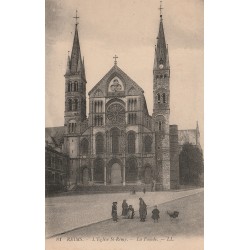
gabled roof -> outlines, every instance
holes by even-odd
[[[114,65],[102,79],[90,90],[88,94],[90,95],[91,94],[100,87],[100,85],[104,83],[113,75],[115,76],[116,74],[118,77],[120,76],[124,79],[126,83],[132,85],[135,89],[139,90],[143,95],[144,91],[135,81],[134,81],[122,70],[116,65]]]
[[[52,140],[56,147],[57,146],[58,146],[62,144],[64,140],[64,131],[65,131],[63,126],[59,127],[51,127],[45,128],[45,141],[50,141]]]

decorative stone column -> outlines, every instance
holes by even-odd
[[[94,173],[93,172],[93,168],[91,168],[91,180],[93,184],[94,180],[93,175]]]
[[[124,187],[126,183],[125,176],[126,172],[125,171],[125,165],[123,168],[123,185]]]
[[[104,170],[104,185],[106,186],[107,185],[107,181],[106,170],[106,165],[105,163]]]

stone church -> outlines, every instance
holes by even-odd
[[[87,99],[86,86],[87,82],[85,71],[84,60],[81,53],[78,31],[78,23],[75,24],[75,31],[71,55],[68,59],[65,77],[65,102],[64,127],[46,128],[46,147],[52,147],[67,158],[67,164],[68,170],[65,172],[55,171],[51,165],[50,158],[45,160],[49,163],[50,168],[46,168],[46,176],[52,176],[52,182],[59,179],[54,175],[58,174],[66,176],[67,185],[79,185],[83,187],[92,186],[136,186],[155,185],[156,190],[165,190],[179,188],[179,154],[182,146],[186,141],[199,146],[199,134],[198,123],[196,129],[188,130],[178,130],[177,125],[169,125],[170,107],[170,69],[168,47],[165,39],[162,15],[160,15],[159,29],[157,39],[153,69],[153,79],[152,83],[153,93],[153,115],[149,114],[143,88],[134,81],[117,65],[116,55],[114,65],[100,81],[89,91]],[[89,103],[89,110],[87,114],[86,105],[87,100]]]

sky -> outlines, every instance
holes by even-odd
[[[81,52],[84,57],[87,82],[87,94],[95,85],[110,69],[114,63],[114,54],[118,56],[118,66],[140,86],[144,89],[149,113],[152,114],[153,102],[153,72],[154,50],[159,27],[160,13],[159,9],[160,1],[156,0],[62,0],[46,0],[45,12],[45,49],[46,53],[45,58],[46,66],[45,82],[46,98],[45,116],[46,127],[63,126],[64,122],[64,99],[65,81],[64,76],[66,69],[68,51],[71,51],[72,47],[75,24],[74,18],[76,9],[80,18],[78,27]],[[194,129],[198,120],[201,134],[201,144],[203,148],[204,122],[203,116],[204,111],[204,27],[203,0],[162,0],[162,11],[165,35],[169,50],[169,58],[171,71],[170,86],[170,124],[177,124],[180,129]]]

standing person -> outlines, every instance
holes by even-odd
[[[129,205],[128,211],[128,215],[127,218],[129,219],[133,219],[134,217],[134,212],[135,214],[134,209],[132,206],[133,205]]]
[[[157,209],[157,205],[156,205],[153,210],[152,213],[152,219],[154,219],[154,223],[156,220],[158,223],[159,215],[160,211]]]
[[[145,222],[146,217],[147,213],[147,206],[143,199],[141,198],[139,198],[140,202],[139,203],[139,207],[140,221]]]
[[[152,180],[151,187],[151,192],[155,191],[154,190],[154,182]]]
[[[128,210],[128,205],[126,201],[127,200],[123,200],[122,207],[122,216],[127,216]]]
[[[118,218],[117,217],[117,202],[113,202],[111,216],[112,214],[113,221],[117,222]]]
[[[145,195],[146,191],[145,186],[143,189],[143,192]]]

